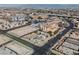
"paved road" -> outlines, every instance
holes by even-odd
[[[13,38],[12,39],[17,41],[27,46],[32,48],[36,51],[41,47],[39,47],[31,43],[24,40],[20,38],[7,33],[2,33],[5,35],[9,37],[9,38]]]
[[[69,24],[69,28],[68,26],[65,30],[63,30],[61,34],[59,33],[56,37],[52,38],[43,46],[37,51],[32,54],[34,55],[38,54],[39,55],[46,54],[46,52],[48,52],[51,47],[59,40],[68,32],[69,32],[69,29],[70,31],[73,27],[74,26],[72,22],[68,21],[67,21],[70,25]]]
[[[68,23],[71,25],[68,27],[64,30],[63,30],[61,34],[60,33],[55,37],[50,39],[44,46],[40,47],[34,45],[29,42],[26,41],[19,38],[6,33],[4,34],[7,36],[13,39],[22,43],[22,44],[26,44],[25,45],[30,47],[34,49],[35,53],[34,51],[33,55],[43,55],[44,54],[45,56],[46,52],[48,52],[51,47],[59,40],[63,37],[61,36],[64,36],[68,31],[72,29],[74,25],[73,24],[73,23],[68,21]]]
[[[6,36],[7,36],[13,39],[22,43],[22,44],[26,44],[25,45],[30,47],[34,49],[35,53],[34,51],[33,55],[38,55],[36,54],[40,55],[44,54],[45,56],[46,52],[48,52],[51,47],[59,40],[63,37],[61,36],[64,36],[68,31],[72,29],[74,25],[73,24],[72,22],[68,21],[67,22],[71,25],[68,27],[64,30],[63,30],[61,34],[59,34],[55,37],[50,39],[44,46],[40,47],[34,45],[29,42],[23,40],[19,38],[6,33],[7,32],[4,32]]]

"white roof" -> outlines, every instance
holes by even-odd
[[[30,26],[24,26],[26,27],[22,27],[8,32],[9,33],[13,33],[19,36],[21,36],[35,31],[39,29],[38,28]]]
[[[1,45],[11,40],[10,38],[2,34],[0,36],[0,45]]]
[[[79,49],[79,45],[78,47],[77,45],[66,42],[64,42],[63,45],[67,47],[71,48],[75,50],[78,50]]]
[[[69,48],[60,46],[59,49],[63,51],[63,53],[67,54],[68,55],[73,55],[73,52],[77,52],[77,51],[70,49]]]
[[[5,46],[10,49],[18,53],[19,54],[23,55],[26,54],[32,54],[33,53],[33,49],[20,43],[15,41],[12,42],[5,45]]]

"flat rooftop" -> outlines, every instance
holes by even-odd
[[[79,31],[73,31],[75,32],[71,32],[70,36],[71,38],[75,38],[75,39],[79,40]]]
[[[0,46],[0,55],[16,55],[16,53],[15,52],[10,50],[11,49],[6,48],[4,44],[1,48]]]
[[[15,35],[20,36],[26,35],[30,33],[38,30],[38,28],[30,26],[24,26],[26,27],[22,27],[14,30],[12,30],[7,33],[11,33]]]
[[[31,43],[38,46],[42,46],[46,43],[47,43],[50,38],[50,37],[47,33],[41,32],[40,31],[41,34],[36,33],[32,33],[24,36],[20,38],[22,38],[22,39]]]
[[[17,54],[23,55],[28,54],[32,54],[33,53],[33,49],[20,43],[15,41],[12,42],[5,45],[5,46],[10,49],[16,52],[17,52]]]
[[[12,39],[2,34],[0,34],[0,45],[4,44],[12,40]]]
[[[62,50],[63,53],[69,55],[73,55],[73,51],[74,53],[75,51],[66,47],[62,46],[61,47],[60,45],[59,50]]]
[[[71,43],[65,42],[64,41],[63,46],[67,47],[71,49],[77,50],[78,52],[79,46]]]
[[[79,55],[79,37],[78,39],[79,35],[79,30],[75,31],[77,30],[72,30],[68,33],[67,34],[67,35],[63,37],[64,38],[60,40],[55,47],[55,51],[56,50],[64,54],[71,55]],[[59,45],[60,42],[61,45]],[[63,42],[63,40],[64,40],[64,41]]]

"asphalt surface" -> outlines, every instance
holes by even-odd
[[[69,28],[68,26],[65,30],[63,30],[61,34],[59,33],[58,35],[53,38],[52,38],[43,46],[37,51],[32,54],[34,55],[38,55],[36,54],[41,55],[46,55],[49,50],[52,46],[54,46],[55,43],[59,40],[68,32],[69,32],[69,30],[73,29],[74,24],[71,22],[66,20],[70,25],[69,24]]]
[[[66,21],[70,24],[68,28],[67,26],[67,28],[63,30],[61,34],[60,33],[55,36],[55,37],[50,39],[44,46],[40,47],[36,46],[37,45],[32,44],[29,42],[23,40],[19,38],[14,36],[7,33],[6,32],[8,31],[4,31],[1,33],[3,33],[7,36],[19,42],[21,42],[21,43],[34,49],[34,51],[33,55],[46,55],[49,50],[52,46],[54,46],[55,43],[59,40],[68,32],[69,32],[69,29],[70,31],[73,27],[74,26],[73,23],[67,20]]]
[[[32,48],[36,51],[41,47],[39,47],[31,43],[20,38],[7,33],[2,33],[5,35],[10,38],[12,38],[12,39],[17,41],[27,46]]]

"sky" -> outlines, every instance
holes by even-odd
[[[0,4],[0,7],[5,7],[10,8],[14,7],[19,8],[79,8],[79,4]]]

